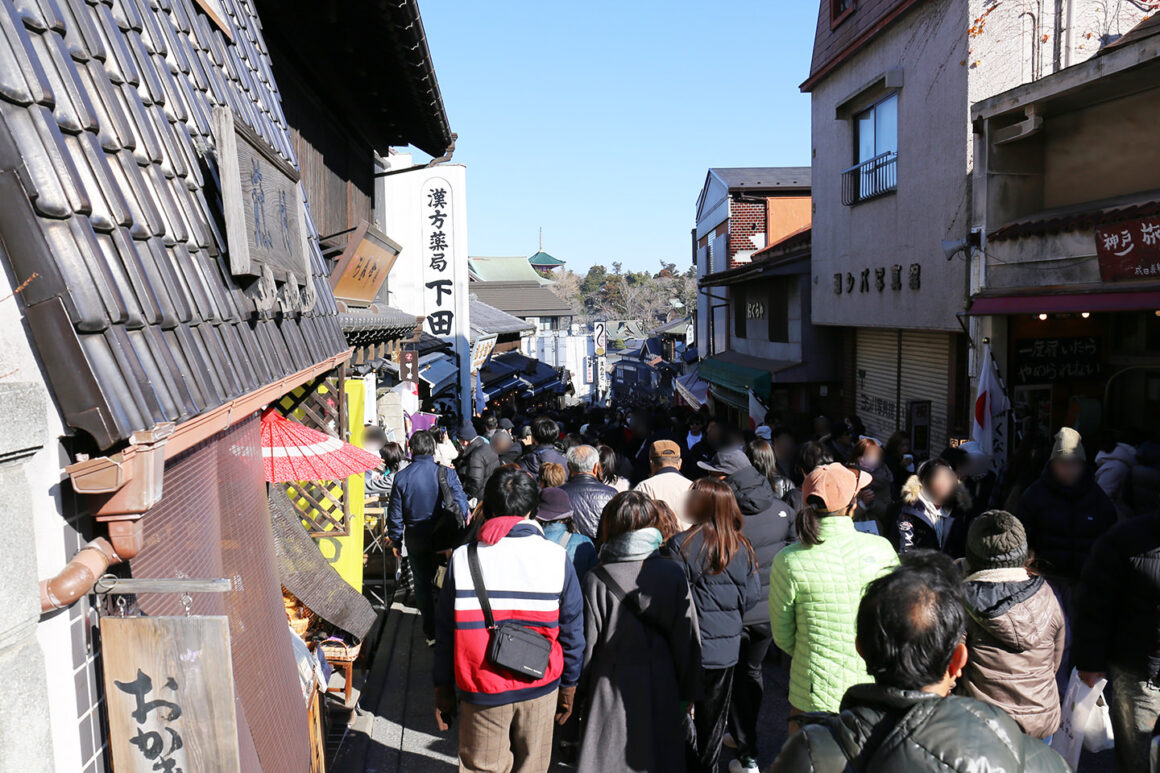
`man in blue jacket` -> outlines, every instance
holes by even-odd
[[[436,557],[431,538],[440,517],[442,500],[439,482],[441,471],[445,478],[465,521],[468,513],[467,499],[455,472],[447,468],[441,469],[434,459],[435,439],[428,431],[418,431],[410,438],[411,464],[397,472],[388,507],[388,535],[396,558],[401,560],[401,546],[406,538],[407,558],[413,575],[415,600],[422,617],[423,627],[428,646],[434,646],[435,632],[433,583],[436,567]]]

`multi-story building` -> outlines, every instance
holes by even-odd
[[[810,169],[806,167],[779,168],[713,168],[709,170],[698,198],[692,248],[698,277],[721,272],[748,262],[754,253],[809,225],[810,221]],[[696,314],[696,342],[702,357],[729,350],[728,303],[707,289],[699,291]]]
[[[811,285],[811,228],[806,228],[753,254],[751,261],[701,278],[700,286],[723,296],[729,321],[730,349],[700,361],[697,375],[707,383],[719,414],[732,415],[743,427],[750,417],[748,395],[751,391],[765,407],[783,422],[800,419],[800,426],[793,427],[804,433],[809,429],[803,419],[841,410],[843,336],[837,329],[813,324]]]
[[[979,341],[988,340],[1009,388],[1015,422],[1023,437],[1045,440],[1061,424],[1075,425],[1092,445],[1103,435],[1128,440],[1160,432],[1160,146],[1153,139],[1160,120],[1160,19],[1157,15],[1102,49],[1099,56],[977,103],[971,112],[976,131],[975,222],[983,233],[983,249],[975,252],[970,315],[979,320]]]
[[[133,766],[256,771],[309,770],[322,728],[313,727],[286,615],[263,460],[262,410],[294,411],[282,401],[327,394],[312,407],[332,408],[359,395],[359,383],[338,386],[348,353],[324,255],[329,206],[312,207],[313,170],[303,161],[280,102],[282,72],[268,45],[281,35],[327,87],[314,95],[324,113],[347,117],[329,137],[368,165],[356,176],[368,183],[373,150],[412,142],[440,154],[451,138],[415,2],[355,5],[339,14],[299,1],[171,0],[160,2],[6,4],[0,12],[0,45],[6,61],[0,99],[0,290],[4,335],[0,351],[0,418],[7,429],[0,452],[11,544],[0,623],[0,657],[17,686],[0,711],[0,768],[96,773]],[[106,628],[117,609],[137,631],[169,618],[190,636],[161,671],[157,652],[179,645],[175,636],[112,637]],[[120,606],[95,583],[106,570],[144,584]],[[183,595],[171,586],[186,577],[229,580],[229,592]],[[368,209],[342,174],[331,189],[360,212]],[[212,657],[191,631],[217,630]],[[362,475],[352,476],[351,497],[362,498]],[[289,520],[301,541],[312,545],[299,520]],[[162,727],[183,708],[184,725]],[[336,423],[329,430],[345,436],[353,423]],[[361,565],[361,550],[342,559]]]
[[[937,453],[952,437],[965,435],[968,415],[969,343],[960,315],[967,299],[969,264],[959,252],[941,244],[973,241],[971,209],[972,154],[970,104],[1095,54],[1102,42],[1131,27],[1144,11],[1137,4],[1074,0],[1052,4],[985,0],[821,0],[810,74],[801,87],[812,96],[814,233],[812,294],[814,323],[846,327],[854,355],[846,379],[846,411],[860,415],[871,434],[882,437],[907,429],[917,453]]]

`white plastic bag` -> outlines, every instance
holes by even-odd
[[[1110,748],[1112,733],[1107,703],[1101,701],[1106,679],[1100,679],[1093,687],[1089,687],[1079,678],[1078,671],[1073,668],[1063,703],[1061,726],[1053,736],[1051,745],[1068,763],[1075,771],[1088,733],[1092,733],[1091,746],[1100,749]],[[1100,706],[1103,702],[1102,717]]]
[[[1101,690],[1100,694],[1095,705],[1090,712],[1084,730],[1084,747],[1088,752],[1097,753],[1114,748],[1114,739],[1109,707]]]

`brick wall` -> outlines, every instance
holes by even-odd
[[[752,252],[765,246],[764,240],[755,245],[750,237],[756,234],[765,234],[767,226],[766,202],[755,203],[733,200],[730,205],[728,268],[732,268],[748,261],[742,256],[741,262],[736,259],[739,252]]]

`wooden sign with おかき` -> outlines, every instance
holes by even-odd
[[[199,773],[203,771],[227,773],[239,771],[238,737],[228,618],[220,616],[188,617],[102,617],[101,629],[110,748],[116,773]]]

